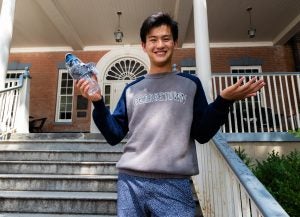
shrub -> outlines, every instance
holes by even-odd
[[[296,129],[298,130],[293,131],[289,131],[289,133],[290,133],[296,137],[300,137],[300,128]]]
[[[291,217],[298,217],[300,212],[300,156],[300,152],[296,151],[292,152],[288,155],[279,156],[279,154],[274,151],[269,154],[267,159],[261,162],[257,162],[256,168],[253,168],[253,172],[256,176],[265,186],[268,190]]]
[[[245,150],[240,148],[240,147],[234,149],[235,152],[246,165],[250,168],[252,168],[253,167],[252,160],[245,151]]]

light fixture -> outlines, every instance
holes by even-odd
[[[249,14],[249,23],[248,34],[249,38],[254,38],[256,34],[256,29],[253,27],[252,22],[252,17],[251,15],[252,7],[249,7],[246,9]]]
[[[119,43],[122,42],[123,37],[124,35],[122,31],[120,29],[120,17],[122,13],[123,12],[119,11],[117,12],[118,18],[118,27],[117,31],[114,32],[115,41]]]

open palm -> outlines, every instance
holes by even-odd
[[[250,80],[248,82],[244,83],[244,77],[242,77],[234,84],[224,89],[220,94],[223,98],[229,100],[233,101],[240,100],[244,99],[248,97],[255,96],[257,95],[257,91],[259,91],[265,84],[264,80],[260,79],[258,81],[256,77],[254,77]]]

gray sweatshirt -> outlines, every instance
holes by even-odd
[[[204,143],[210,140],[227,118],[229,107],[232,103],[218,96],[214,102],[208,105],[200,80],[196,77],[185,73],[163,73],[154,75],[148,74],[126,86],[113,114],[112,114],[105,108],[103,100],[94,103],[95,108],[93,112],[93,117],[96,125],[110,144],[114,145],[118,143],[127,135],[128,140],[124,148],[124,152],[117,165],[120,172],[138,176],[167,178],[170,177],[186,177],[200,173],[199,172],[195,144],[195,139],[201,143]]]

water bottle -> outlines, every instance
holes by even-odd
[[[89,86],[88,93],[89,95],[93,95],[100,90],[100,88],[97,82],[97,81],[92,78],[92,75],[98,73],[98,71],[94,63],[83,63],[78,57],[71,53],[67,53],[65,56],[65,64],[68,71],[72,78],[76,80],[82,79],[82,78],[88,81],[89,81]]]

